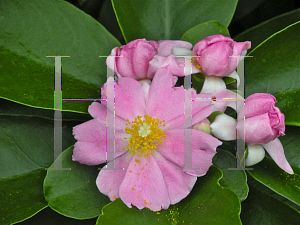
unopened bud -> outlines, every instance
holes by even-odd
[[[206,133],[211,134],[210,123],[210,121],[206,118],[204,119],[200,122],[195,124],[192,128],[195,129],[199,130]]]

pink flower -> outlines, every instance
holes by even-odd
[[[211,130],[213,135],[223,140],[234,140],[238,138],[244,139],[248,147],[248,157],[246,160],[246,166],[250,166],[259,163],[265,156],[264,148],[277,164],[277,165],[288,173],[293,174],[293,171],[288,162],[285,156],[283,147],[278,137],[284,134],[285,129],[284,116],[277,107],[275,107],[276,100],[274,96],[266,93],[256,93],[247,98],[244,105],[238,113],[238,121],[237,121],[231,117],[224,114],[218,115],[215,120],[211,125]]]
[[[192,189],[198,176],[204,176],[212,163],[212,159],[216,152],[216,147],[222,143],[210,135],[190,127],[184,127],[185,123],[185,100],[198,97],[209,98],[211,94],[198,94],[193,90],[186,90],[182,87],[174,88],[173,77],[167,69],[159,69],[154,77],[151,86],[147,83],[142,84],[134,79],[126,77],[120,77],[116,85],[110,77],[105,85],[109,87],[115,85],[115,101],[114,108],[107,108],[105,104],[92,103],[88,110],[94,119],[74,127],[73,133],[77,141],[74,147],[73,160],[83,164],[92,165],[106,163],[106,111],[115,112],[115,137],[107,137],[114,138],[115,146],[115,160],[107,163],[114,163],[114,168],[124,168],[124,170],[101,170],[96,181],[99,190],[113,200],[119,198],[129,207],[135,206],[140,209],[146,207],[154,211],[168,208],[170,204],[176,204],[188,195]],[[208,101],[192,101],[192,126],[210,115],[213,110],[213,105]],[[184,147],[190,148],[192,152],[192,167],[201,170],[176,170],[184,167]],[[191,133],[191,141],[188,147],[184,145],[184,134],[188,128]]]
[[[158,49],[158,43],[155,41],[148,41],[145,39],[139,39],[132,41],[125,45],[120,47],[120,49],[117,47],[111,50],[111,56],[120,56],[120,57],[108,57],[106,62],[108,67],[113,70],[115,69],[115,73],[120,77],[130,77],[137,80],[148,79],[152,79],[154,75],[149,75],[147,74],[149,67],[149,63],[158,52],[157,47]],[[114,62],[114,58],[115,58],[115,65]]]
[[[196,58],[200,66],[202,73],[208,76],[212,75],[217,76],[227,76],[231,74],[236,68],[241,57],[245,55],[247,49],[251,47],[251,42],[248,41],[244,42],[234,42],[231,38],[220,35],[214,35],[207,37],[200,41],[194,46],[193,51],[193,55],[200,56]]]

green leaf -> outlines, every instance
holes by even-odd
[[[299,224],[300,218],[300,213],[296,210],[283,202],[266,194],[251,186],[250,187],[249,196],[242,204],[242,208],[241,219],[244,225],[273,224],[271,225],[283,224],[281,225],[290,224]]]
[[[222,176],[222,174],[220,170],[213,166],[212,166],[204,177],[198,178],[198,179],[191,193],[187,197],[177,204],[171,206],[166,210],[162,210],[158,212],[153,212],[148,209],[139,210],[135,207],[129,208],[119,199],[116,200],[103,208],[103,214],[98,218],[97,225],[104,224],[119,224],[128,225],[134,224],[138,225],[145,224],[159,224],[163,225],[168,224],[223,224],[221,225],[230,224],[230,225],[237,224],[241,224],[239,216],[240,212],[240,204],[237,195],[235,194],[227,188],[221,187],[218,182]]]
[[[277,165],[270,157],[266,156],[264,160],[256,165],[253,166],[254,170],[248,170],[249,174],[255,179],[269,188],[280,195],[281,195],[298,205],[300,205],[300,156],[299,152],[300,140],[300,128],[296,127],[291,127],[287,126],[286,129],[285,136],[279,138],[284,148],[286,157],[289,163],[294,171],[293,175],[288,174],[277,166]]]
[[[229,31],[228,31],[227,27],[221,24],[217,21],[209,21],[204,23],[203,23],[196,26],[192,28],[185,32],[181,39],[182,40],[187,41],[193,44],[194,45],[199,41],[209,36],[217,34],[220,34],[227,37],[230,37]]]
[[[49,207],[47,207],[35,215],[31,218],[20,223],[17,224],[20,225],[68,225],[93,225],[96,223],[96,219],[80,220],[78,220],[66,217],[61,215],[54,211]]]
[[[71,170],[48,170],[44,183],[44,194],[49,206],[54,210],[65,216],[77,219],[88,219],[100,216],[102,207],[111,202],[108,197],[100,193],[96,185],[96,180],[101,166],[91,166],[83,165],[77,162],[72,161],[73,146],[62,152],[62,160],[63,168],[71,168]]]
[[[0,106],[1,104],[0,111],[0,115],[25,115],[39,117],[51,119],[54,119],[54,116],[55,110],[49,110],[45,109],[35,108],[20,104],[0,98]],[[62,117],[63,121],[72,121],[70,120],[77,121],[82,121],[84,122],[89,120],[93,118],[88,114],[77,113],[65,111],[62,111]]]
[[[95,20],[69,3],[59,0],[35,0],[29,1],[5,0],[1,1],[0,10],[1,17],[0,30],[1,39],[0,42],[0,84],[0,97],[27,105],[43,108],[54,109],[54,58],[48,58],[45,56],[72,56],[69,58],[62,58],[62,98],[100,98],[100,88],[106,80],[107,74],[107,70],[105,62],[105,57],[99,58],[99,56],[109,55],[112,48],[121,45],[106,29]],[[87,113],[87,108],[90,103],[86,101],[70,102],[62,102],[62,109],[67,110]]]
[[[47,206],[43,193],[43,183],[46,172],[45,168],[47,168],[54,162],[54,153],[53,149],[54,143],[54,124],[53,120],[27,116],[17,116],[1,115],[0,120],[0,163],[1,167],[0,174],[0,224],[8,224],[18,222],[28,218]],[[72,128],[76,123],[74,122],[63,123],[63,138],[62,147],[66,148],[75,142],[71,132]]]
[[[266,186],[256,180],[247,173],[247,179],[248,185],[252,186],[269,195],[289,205],[300,212],[300,206],[292,202],[286,198],[278,194],[272,190],[270,189]]]
[[[294,23],[298,21],[300,21],[300,9],[298,9],[293,11],[277,16],[257,25],[241,33],[235,37],[234,38],[235,41],[243,42],[244,41],[251,41],[251,48],[253,49],[269,37],[273,35],[275,33]]]
[[[113,6],[122,32],[126,42],[129,42],[135,39],[142,38],[146,38],[149,40],[156,40],[169,39],[176,40],[180,39],[185,32],[190,29],[199,24],[212,20],[218,21],[225,26],[228,26],[234,13],[237,4],[237,0],[229,0],[225,1],[219,0],[212,0],[208,1],[204,0],[187,0],[183,1],[179,0],[145,0],[141,1],[129,0],[112,0]]]
[[[285,114],[285,121],[286,125],[291,125],[300,126],[300,75],[299,58],[300,46],[299,42],[300,36],[300,21],[292,25],[275,34],[260,45],[249,54],[254,56],[245,58],[245,82],[246,86],[245,88],[246,96],[256,93],[269,93],[275,96],[278,102],[276,106],[280,108],[281,112]]]
[[[213,159],[213,164],[223,171],[223,176],[219,183],[222,187],[227,187],[236,193],[239,197],[241,201],[245,200],[247,197],[248,191],[249,191],[247,183],[247,178],[246,174],[244,170],[231,170],[229,169],[237,168],[236,162],[236,158],[230,153],[226,151],[218,149],[216,154]]]

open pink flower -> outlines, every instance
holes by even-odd
[[[143,84],[131,78],[120,77],[116,85],[110,77],[105,85],[115,85],[115,108],[107,108],[105,104],[92,103],[88,110],[94,119],[74,127],[73,132],[77,142],[74,147],[73,160],[83,164],[92,165],[106,163],[106,121],[106,110],[115,112],[115,160],[107,163],[114,163],[114,168],[124,168],[124,170],[101,170],[96,181],[99,190],[113,200],[119,198],[129,207],[135,206],[140,209],[146,207],[154,211],[168,208],[170,204],[175,204],[187,196],[192,189],[198,176],[204,176],[212,163],[212,159],[216,152],[216,147],[222,143],[210,135],[190,127],[184,127],[185,117],[184,100],[198,97],[209,98],[211,94],[203,94],[197,95],[194,90],[186,90],[182,87],[174,88],[173,77],[167,69],[159,69],[156,74],[150,87],[148,83]],[[213,105],[208,101],[192,101],[192,126],[210,115],[213,110]],[[192,167],[201,170],[179,170],[175,168],[184,168],[184,147],[192,149]],[[188,146],[184,146],[184,134],[188,128],[191,133],[192,141]]]
[[[246,160],[246,166],[251,166],[263,160],[265,153],[264,148],[282,170],[283,169],[288,173],[293,174],[293,171],[288,162],[285,156],[283,147],[278,137],[284,134],[285,129],[284,116],[275,105],[276,101],[275,97],[270,94],[264,93],[257,93],[246,98],[244,105],[238,113],[238,121],[231,117],[224,114],[218,115],[215,120],[211,125],[211,130],[214,135],[222,140],[235,140],[237,137],[243,139],[247,143],[248,149],[248,156]]]

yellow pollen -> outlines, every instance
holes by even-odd
[[[191,63],[192,61],[192,65],[193,63],[197,68],[201,69],[201,65],[199,63],[196,58],[192,58]],[[198,54],[195,55],[198,56]]]
[[[147,115],[144,115],[144,119],[142,121],[142,116],[137,116],[134,121],[130,122],[127,118],[127,126],[125,129],[126,133],[132,136],[124,139],[128,139],[128,145],[124,149],[128,149],[131,154],[137,154],[139,151],[139,156],[145,155],[143,156],[145,157],[153,154],[151,150],[157,148],[158,143],[162,144],[161,138],[166,137],[165,132],[161,130],[160,126],[164,128],[164,123],[162,126],[161,124],[166,121],[161,121],[157,118],[153,118]]]

